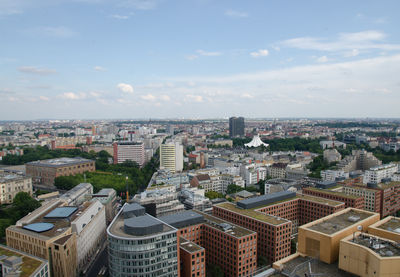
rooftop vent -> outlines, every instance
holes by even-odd
[[[348,219],[348,221],[352,222],[356,222],[360,220],[360,217],[358,216],[349,216]]]
[[[232,225],[231,225],[227,223],[222,223],[219,225],[225,232],[232,229]]]

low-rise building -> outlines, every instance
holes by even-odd
[[[363,179],[363,183],[366,184],[376,184],[380,183],[386,179],[391,179],[394,173],[398,172],[398,165],[393,163],[389,164],[383,165],[381,165],[373,167],[368,170],[365,171]]]
[[[9,277],[7,276],[36,277],[50,277],[50,271],[48,261],[28,254],[6,246],[4,245],[0,245],[0,276]]]
[[[86,159],[77,157],[78,158],[59,158],[46,160],[42,160],[30,162],[26,164],[26,175],[32,177],[33,184],[39,184],[50,187],[54,187],[54,178],[61,176],[67,176],[79,174],[82,174],[86,172],[95,172],[95,162],[91,160]]]
[[[394,241],[400,242],[400,218],[391,216],[389,216],[373,224],[368,227],[368,233],[379,237],[388,239]]]
[[[32,195],[32,178],[23,175],[8,173],[0,173],[0,204],[7,204],[12,203],[14,198],[18,192],[26,192],[30,195]]]

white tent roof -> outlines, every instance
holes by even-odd
[[[255,135],[252,140],[252,141],[246,144],[245,143],[245,147],[258,147],[262,145],[266,146],[264,147],[269,147],[267,146],[269,145],[261,141],[260,137],[258,136],[260,135]]]

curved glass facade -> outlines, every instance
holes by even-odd
[[[172,277],[178,275],[177,239],[177,234],[174,232],[162,233],[151,236],[126,238],[120,238],[112,234],[108,233],[108,241],[109,263],[110,276],[115,277],[140,276],[148,277],[159,276]]]

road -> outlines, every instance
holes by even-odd
[[[96,260],[89,269],[87,274],[85,275],[88,277],[97,277],[99,273],[104,266],[108,269],[108,256],[107,247],[105,247],[99,254],[98,256],[97,254]],[[108,276],[106,273],[104,276]]]

